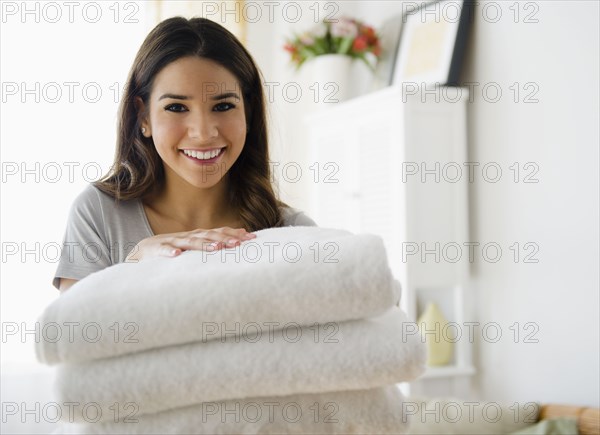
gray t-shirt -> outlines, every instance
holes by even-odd
[[[115,203],[114,199],[91,184],[90,184],[76,198],[70,210],[62,247],[61,257],[52,283],[58,290],[60,282],[59,278],[69,278],[79,280],[92,273],[123,261],[136,244],[143,239],[154,236],[145,213],[141,200],[137,199]],[[283,208],[284,226],[316,226],[316,223],[302,212],[292,208]]]

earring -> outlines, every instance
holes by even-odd
[[[146,131],[146,128],[142,127],[141,130],[141,131],[143,135]]]

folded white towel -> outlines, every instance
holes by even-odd
[[[363,234],[354,235],[346,231],[313,227],[282,227],[258,231],[255,239],[243,242],[240,246],[215,252],[187,251],[175,258],[154,258],[135,263],[120,263],[90,275],[80,281],[47,308],[39,320],[44,335],[36,345],[37,360],[49,364],[84,361],[136,352],[171,345],[201,341],[219,337],[213,334],[215,325],[222,331],[242,330],[253,322],[272,322],[276,330],[293,321],[301,325],[356,319],[380,314],[399,301],[399,284],[392,277],[382,239],[377,235]]]
[[[292,328],[254,338],[227,337],[226,341],[213,340],[208,342],[174,346],[83,363],[60,365],[57,371],[56,392],[58,402],[75,402],[83,406],[90,404],[101,409],[101,420],[111,419],[111,407],[134,403],[140,414],[153,413],[205,402],[243,398],[338,391],[373,388],[414,379],[425,371],[425,348],[416,327],[397,306],[378,317],[344,322],[327,327],[314,327]],[[81,414],[75,414],[77,421],[83,421]]]
[[[220,402],[206,402],[202,404],[153,414],[139,415],[129,412],[125,422],[121,412],[117,422],[74,424],[65,423],[56,434],[260,434],[357,434],[361,433],[394,434],[406,433],[409,420],[402,412],[404,398],[397,386],[391,385],[386,387],[364,390],[243,399]]]

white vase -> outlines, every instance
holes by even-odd
[[[453,352],[453,345],[452,341],[453,337],[447,337],[445,327],[448,323],[438,306],[434,303],[429,303],[422,314],[417,321],[417,325],[426,341],[427,355],[427,365],[432,366],[441,366],[449,364],[451,360]],[[429,331],[428,335],[425,331]]]
[[[362,60],[339,54],[329,54],[317,56],[305,62],[303,66],[307,75],[310,85],[314,102],[320,106],[327,107],[367,93],[370,88],[373,77],[371,70]]]

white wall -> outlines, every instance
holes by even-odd
[[[52,247],[61,245],[69,209],[75,197],[87,184],[101,176],[96,169],[109,170],[114,153],[118,102],[120,98],[115,82],[122,89],[135,54],[148,31],[146,12],[142,2],[117,3],[101,2],[80,2],[70,6],[63,2],[2,2],[1,47],[0,73],[3,87],[0,127],[0,145],[2,161],[1,210],[2,259],[0,278],[0,314],[2,325],[0,395],[3,403],[0,433],[50,433],[53,429],[54,414],[44,414],[53,402],[52,386],[54,370],[35,362],[35,336],[36,322],[45,307],[60,295],[51,283],[57,264],[57,250]]]
[[[470,287],[472,295],[470,320],[487,324],[497,322],[503,334],[501,341],[493,344],[491,335],[483,339],[480,329],[474,347],[478,372],[474,379],[475,395],[484,400],[557,402],[599,406],[599,363],[598,196],[598,73],[598,3],[587,1],[546,1],[517,3],[519,14],[516,24],[514,2],[478,2],[464,69],[463,82],[477,82],[469,112],[469,160],[483,165],[490,163],[504,170],[498,183],[485,182],[479,170],[470,186],[470,240],[481,244],[498,243],[504,254],[498,263],[488,262],[478,255],[473,263]],[[282,38],[295,30],[305,30],[311,22],[290,23],[280,19],[272,25],[249,26],[249,44],[266,74],[277,81],[301,80],[302,76],[284,68],[288,57],[281,49]],[[303,135],[297,126],[298,118],[311,109],[310,104],[287,104],[280,99],[274,109],[279,118],[275,143],[278,152],[309,166]],[[338,2],[340,10],[378,26],[389,16],[402,12],[402,2]],[[308,207],[311,201],[303,195],[307,183],[283,185],[295,204]],[[494,98],[493,88],[484,96],[481,89],[487,84],[503,90],[499,102],[487,102]],[[524,183],[524,177],[537,167],[536,183]],[[519,166],[519,182],[514,183],[512,166],[516,161]],[[533,331],[538,343],[525,343],[525,336]],[[538,263],[527,263],[523,260],[536,247],[540,249],[530,259]],[[512,324],[519,322],[519,336],[515,344]],[[519,243],[519,261],[514,263],[515,242]],[[515,81],[520,91],[515,103]],[[524,103],[527,96],[540,102]],[[528,161],[538,166],[523,167]],[[496,18],[497,7],[503,15]]]
[[[515,23],[507,2],[503,9],[504,18],[494,24],[478,17],[475,22],[464,80],[499,83],[507,95],[497,104],[488,103],[478,93],[470,111],[470,159],[479,162],[497,162],[505,169],[514,162],[535,162],[539,167],[538,184],[513,183],[510,171],[496,184],[481,182],[471,184],[471,239],[482,242],[495,241],[504,247],[516,242],[534,242],[539,246],[538,263],[503,261],[494,264],[480,261],[473,269],[472,283],[476,320],[510,325],[514,322],[534,322],[539,326],[538,343],[480,342],[477,380],[481,395],[487,399],[526,401],[537,400],[599,406],[599,307],[598,200],[599,44],[598,3],[586,1],[539,1],[538,23]],[[515,82],[535,82],[539,87],[537,104],[514,103],[514,95],[508,87]]]
[[[291,17],[291,10],[284,10],[282,6],[275,7],[272,21],[268,15],[268,9],[263,9],[263,16],[261,20],[247,25],[247,46],[263,74],[266,84],[266,97],[269,101],[268,118],[270,134],[270,145],[273,176],[282,199],[290,205],[306,211],[309,207],[309,199],[305,193],[308,189],[310,180],[309,172],[308,151],[304,134],[305,129],[301,122],[304,115],[312,109],[312,95],[309,89],[310,84],[303,71],[297,72],[291,65],[288,54],[283,49],[286,39],[294,32],[300,32],[314,25],[314,11],[309,9],[314,2],[300,2],[301,8],[298,18],[289,19],[287,14]],[[300,168],[302,175],[297,177],[295,168]],[[289,169],[289,173],[284,173],[284,167]],[[300,89],[300,95],[296,94],[296,89]]]

